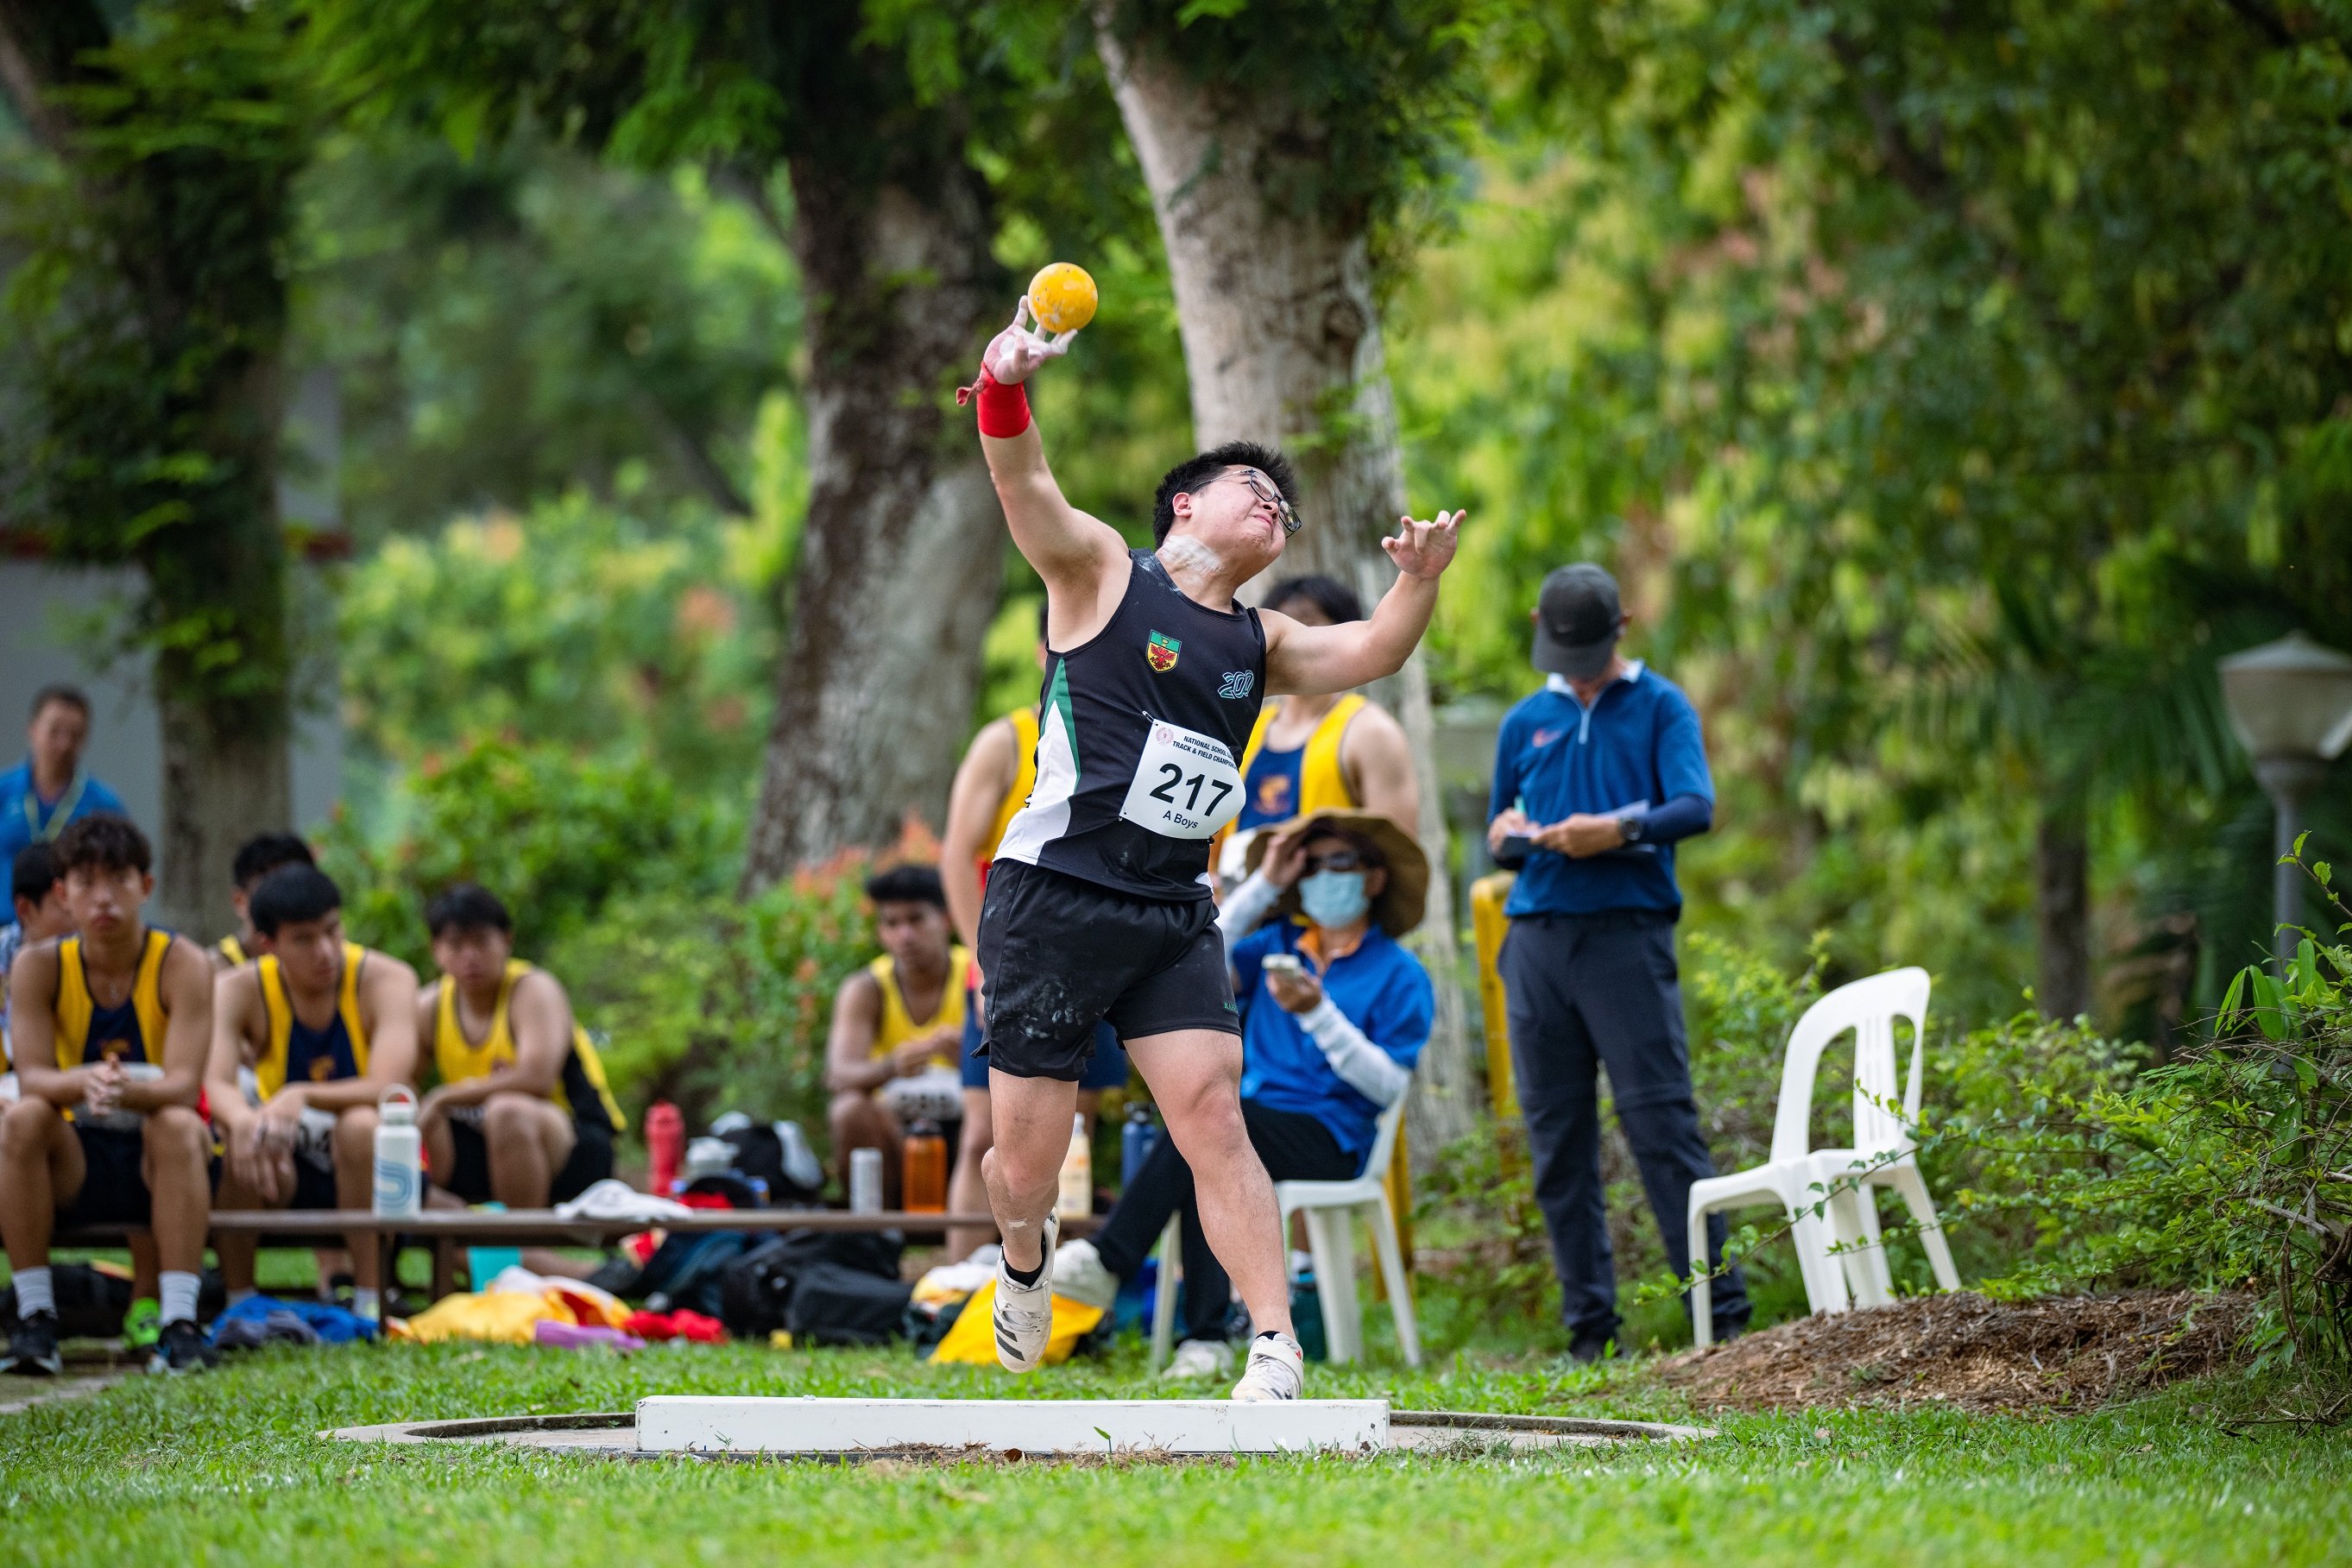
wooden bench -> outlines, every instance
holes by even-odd
[[[895,1211],[856,1213],[843,1209],[768,1209],[696,1210],[683,1217],[656,1221],[562,1217],[551,1210],[432,1210],[404,1218],[385,1218],[367,1210],[215,1211],[210,1218],[212,1234],[253,1235],[262,1246],[284,1248],[345,1247],[352,1235],[373,1237],[383,1255],[383,1279],[395,1281],[398,1252],[408,1246],[429,1246],[433,1254],[431,1295],[436,1299],[454,1291],[458,1253],[466,1248],[485,1246],[608,1247],[646,1229],[689,1233],[726,1231],[782,1232],[803,1229],[839,1232],[903,1231],[939,1232],[950,1227],[994,1228],[993,1216]],[[58,1231],[52,1239],[53,1249],[121,1247],[134,1227],[94,1227]],[[1071,1238],[1092,1233],[1100,1217],[1064,1219],[1061,1233]]]

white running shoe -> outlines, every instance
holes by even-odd
[[[1114,1305],[1120,1281],[1104,1265],[1093,1242],[1081,1239],[1060,1246],[1055,1253],[1051,1275],[1055,1294],[1108,1312]]]
[[[1221,1377],[1231,1375],[1234,1355],[1230,1346],[1223,1342],[1189,1339],[1178,1344],[1170,1364],[1160,1375],[1163,1379],[1172,1381]]]
[[[1058,1219],[1047,1216],[1041,1244],[1045,1263],[1034,1283],[1024,1286],[1012,1278],[1007,1260],[1000,1257],[992,1312],[1000,1363],[1008,1372],[1024,1373],[1033,1371],[1042,1363],[1051,1333],[1053,1285],[1051,1262],[1058,1236]]]
[[[1254,1336],[1243,1375],[1230,1395],[1235,1402],[1256,1403],[1299,1400],[1303,1393],[1304,1365],[1303,1350],[1295,1336],[1274,1331]]]

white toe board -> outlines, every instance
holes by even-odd
[[[1317,1400],[1257,1404],[1216,1400],[983,1400],[667,1396],[642,1398],[636,1407],[637,1448],[647,1452],[844,1454],[886,1450],[972,1448],[1040,1455],[1096,1453],[1263,1454],[1326,1451],[1372,1454],[1389,1447],[1389,1406],[1384,1400]]]

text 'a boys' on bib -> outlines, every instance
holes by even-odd
[[[1240,776],[1229,749],[1216,738],[1165,721],[1153,720],[1120,812],[1120,817],[1163,837],[1206,841],[1237,816],[1244,802]]]

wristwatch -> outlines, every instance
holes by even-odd
[[[1617,817],[1623,843],[1632,844],[1641,841],[1647,813],[1628,813]]]

